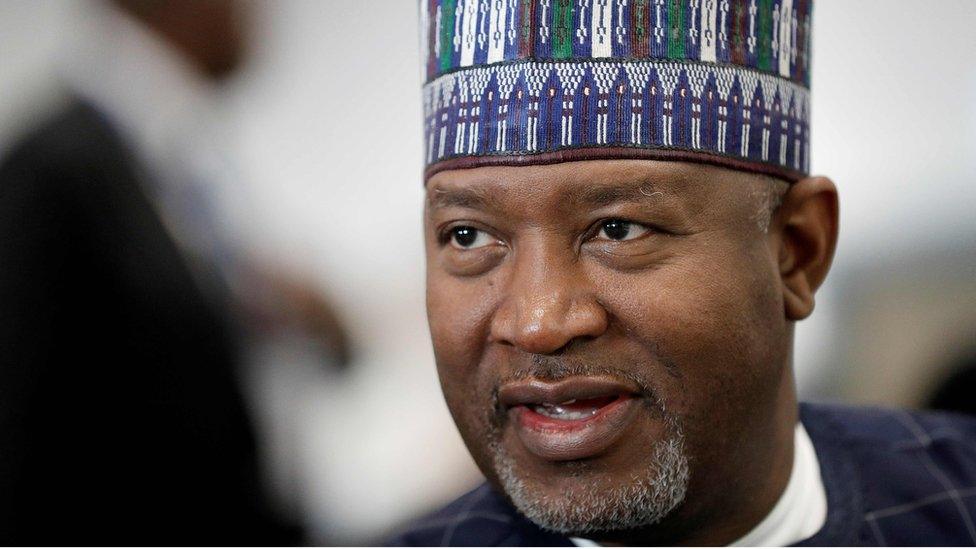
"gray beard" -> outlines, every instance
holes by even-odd
[[[517,464],[500,445],[494,443],[494,466],[505,491],[519,511],[541,528],[563,534],[585,534],[594,532],[627,530],[653,525],[668,515],[684,500],[689,480],[689,465],[684,450],[684,436],[680,426],[673,416],[666,416],[668,438],[653,443],[648,461],[642,472],[635,474],[633,482],[615,487],[602,486],[597,479],[589,479],[581,475],[577,484],[554,498],[534,493],[519,474]]]

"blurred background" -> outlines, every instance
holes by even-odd
[[[421,114],[416,5],[408,0],[277,0],[245,3],[243,60],[230,71],[185,85],[204,97],[179,128],[177,162],[209,175],[208,214],[236,251],[228,286],[248,320],[234,369],[255,434],[260,476],[276,516],[308,543],[373,544],[404,522],[440,505],[480,480],[454,427],[438,389],[425,319],[421,225]],[[798,327],[795,361],[802,398],[924,408],[937,396],[943,402],[971,401],[972,376],[961,373],[976,362],[976,37],[976,2],[947,0],[922,6],[908,0],[818,0],[814,10],[812,171],[832,177],[841,192],[841,240],[832,272],[819,295],[816,314]],[[100,72],[121,67],[156,74],[153,55],[111,57],[142,38],[132,36],[132,14],[95,0],[3,0],[0,4],[0,156],[72,98],[68,89],[97,95],[127,89],[125,77],[110,86]],[[168,81],[152,78],[146,93],[158,94]],[[166,221],[189,219],[176,207]],[[152,3],[134,1],[129,10]],[[953,375],[949,391],[939,389]]]

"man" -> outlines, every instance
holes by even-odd
[[[794,323],[809,316],[837,245],[838,193],[829,178],[808,176],[810,3],[803,0],[429,1],[421,7],[428,78],[425,93],[428,313],[439,375],[448,405],[463,438],[488,482],[410,529],[393,543],[424,545],[742,545],[973,544],[976,509],[976,423],[959,417],[798,405],[791,366]]]
[[[213,108],[214,89],[240,68],[247,44],[244,4],[233,0],[119,0],[92,4],[93,36],[79,50],[66,80],[70,94],[66,107],[11,149],[0,169],[0,440],[0,545],[103,545],[290,544],[300,541],[299,530],[275,518],[261,481],[252,424],[237,383],[242,356],[234,312],[240,307],[227,288],[244,266],[219,231],[219,219],[210,203],[220,162],[209,139],[196,132]],[[296,314],[320,319],[302,286],[290,286],[279,296],[269,284],[252,284],[250,293],[270,303],[294,295],[306,306]],[[253,311],[263,330],[276,321],[274,311]]]

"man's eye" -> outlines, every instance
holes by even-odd
[[[599,238],[617,241],[623,241],[636,239],[648,233],[650,229],[642,225],[619,219],[609,219],[601,223],[599,232],[597,236]]]
[[[497,241],[487,232],[468,226],[457,226],[449,230],[449,238],[452,246],[462,249],[474,249],[492,244]]]

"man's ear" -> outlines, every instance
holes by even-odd
[[[784,295],[785,312],[787,319],[795,321],[805,319],[814,309],[814,294],[827,275],[836,248],[839,218],[838,194],[835,185],[826,177],[809,177],[793,184],[784,196],[773,222],[775,232],[778,236],[778,262]]]

